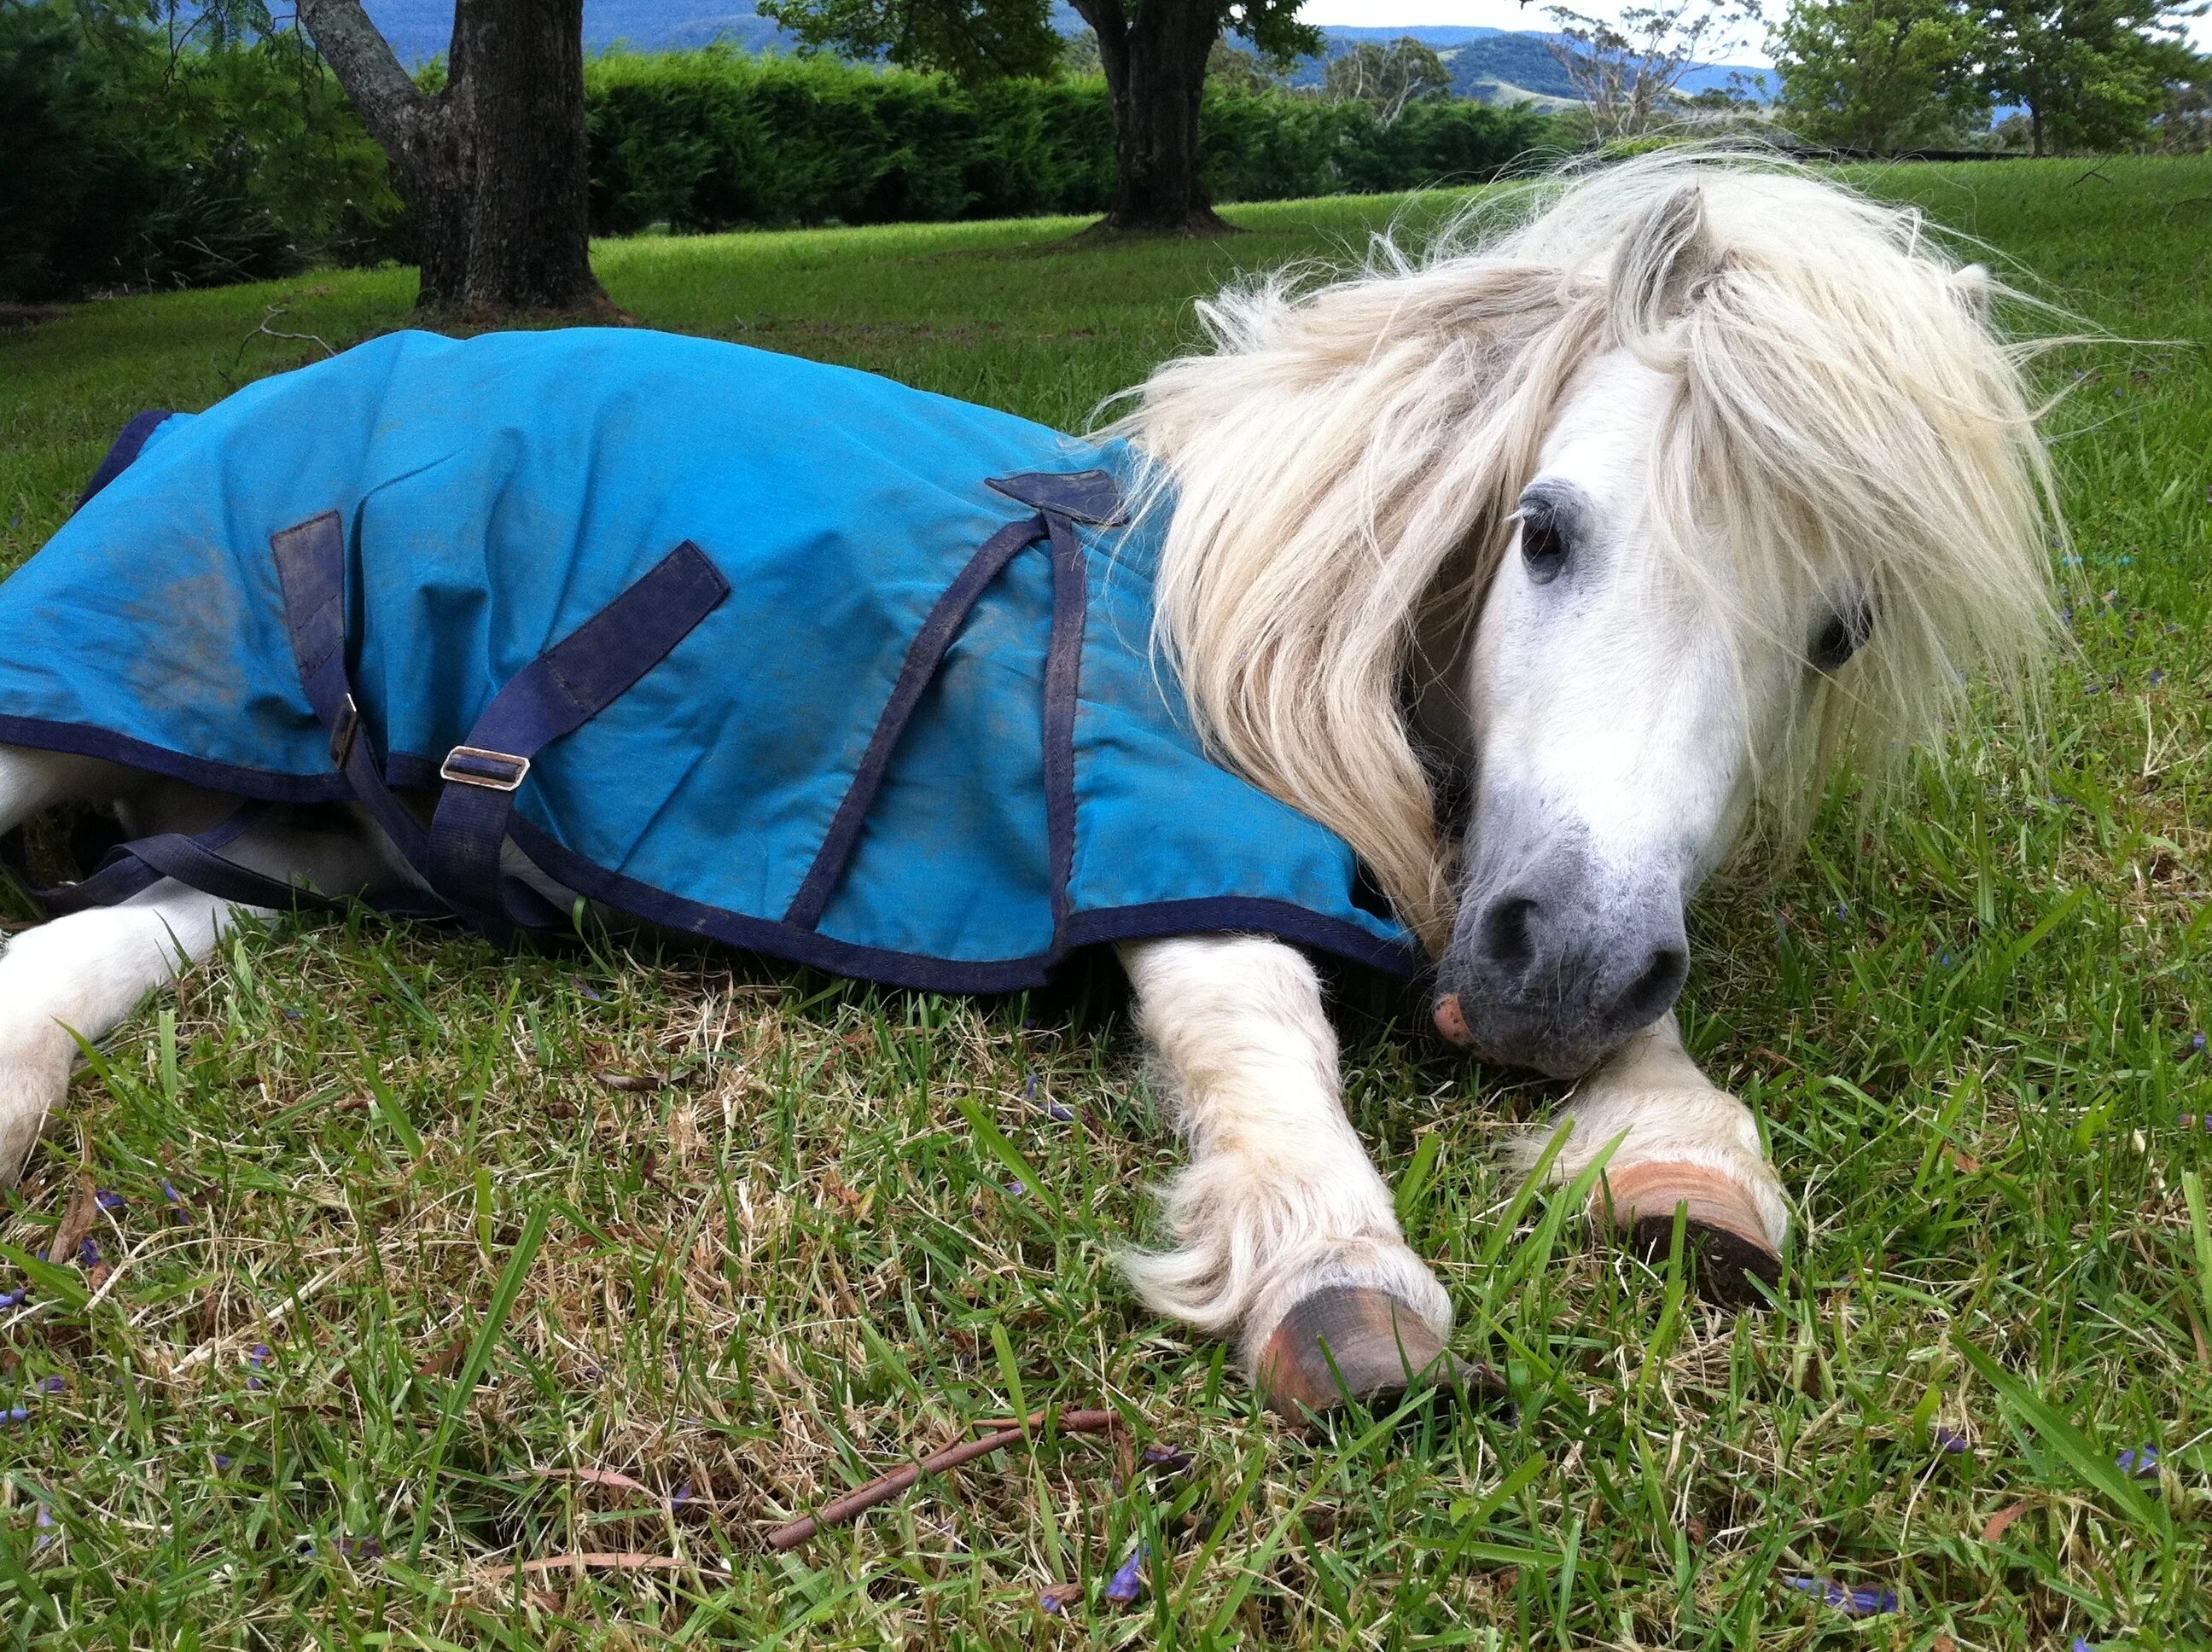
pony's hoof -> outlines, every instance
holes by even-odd
[[[1498,1380],[1488,1369],[1458,1359],[1413,1309],[1381,1290],[1334,1285],[1296,1303],[1270,1336],[1258,1361],[1257,1381],[1266,1404],[1280,1416],[1297,1422],[1355,1401],[1373,1409],[1390,1405],[1416,1387],[1431,1384],[1462,1388],[1495,1388]]]
[[[1676,1209],[1686,1210],[1686,1261],[1698,1294],[1716,1305],[1730,1309],[1765,1306],[1766,1298],[1752,1281],[1778,1286],[1782,1260],[1765,1237],[1764,1224],[1750,1196],[1732,1179],[1704,1167],[1681,1163],[1653,1163],[1606,1173],[1595,1198],[1598,1213],[1627,1235],[1632,1246],[1642,1255],[1663,1258],[1669,1253]]]

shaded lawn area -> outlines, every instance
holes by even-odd
[[[1668,1277],[1597,1248],[1578,1213],[1518,1191],[1492,1148],[1557,1093],[1410,1040],[1388,995],[1347,994],[1349,1107],[1460,1308],[1459,1345],[1511,1371],[1518,1406],[1300,1439],[1261,1416],[1218,1349],[1146,1317],[1109,1266],[1176,1157],[1110,984],[990,1003],[884,993],[727,956],[610,941],[514,958],[451,932],[316,919],[243,936],[107,1043],[0,1216],[0,1290],[32,1289],[1,1321],[0,1473],[0,1627],[9,1644],[1009,1645],[1753,1646],[2182,1645],[2212,1631],[2212,1242],[2184,1193],[2212,1157],[2210,1031],[2212,383],[2211,163],[2198,159],[1893,168],[1868,181],[1991,242],[2102,326],[2175,348],[2078,351],[2057,368],[2078,648],[2056,671],[2045,727],[1977,733],[1873,828],[1839,807],[1785,876],[1718,890],[1699,906],[1687,1020],[1708,1066],[1757,1108],[1802,1213],[1787,1307],[1732,1321],[1682,1302]],[[1401,212],[1418,228],[1447,203],[1358,200],[1239,209],[1245,237],[1102,250],[1067,245],[1071,221],[608,243],[596,257],[615,300],[649,323],[839,361],[1069,427],[1194,334],[1188,302],[1234,271],[1342,252]],[[144,406],[193,407],[323,350],[406,322],[411,273],[356,273],[91,305],[0,339],[0,568],[42,544],[122,422]],[[986,1418],[1051,1402],[1114,1405],[1193,1466],[1132,1473],[1110,1446],[1073,1439],[976,1464],[786,1558],[761,1552],[762,1532]],[[38,1270],[82,1157],[121,1203],[94,1231],[109,1275]],[[1902,1615],[1861,1628],[1792,1578],[1896,1592]],[[517,1570],[580,1550],[675,1559],[675,1570]],[[1109,1603],[1105,1577],[1142,1543],[1146,1598]],[[2112,1459],[2148,1442],[2165,1453],[2156,1479],[2129,1480]],[[608,1072],[680,1077],[653,1094],[609,1088]],[[1081,1586],[1056,1617],[1038,1591]]]

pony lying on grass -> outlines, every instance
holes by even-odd
[[[579,906],[898,985],[982,991],[1029,985],[1076,947],[1116,945],[1192,1155],[1164,1201],[1171,1246],[1122,1259],[1146,1303],[1237,1346],[1270,1401],[1285,1411],[1395,1393],[1424,1370],[1451,1376],[1449,1300],[1402,1233],[1339,1102],[1335,1044],[1310,951],[1427,980],[1439,1029],[1487,1058],[1581,1079],[1553,1177],[1577,1178],[1609,1151],[1594,1213],[1650,1244],[1686,1219],[1706,1292],[1737,1303],[1779,1277],[1789,1206],[1752,1114],[1689,1061],[1671,1012],[1686,972],[1686,900],[1747,832],[1785,835],[1838,755],[1887,756],[1939,726],[1972,677],[2014,683],[2048,633],[2049,482],[2014,353],[1990,323],[1990,277],[1929,245],[1917,218],[1791,169],[1678,154],[1538,185],[1434,243],[1327,286],[1270,279],[1203,307],[1213,348],[1162,367],[1096,442],[852,373],[707,342],[627,332],[391,338],[250,388],[198,417],[135,421],[71,522],[0,593],[0,829],[70,800],[112,805],[131,839],[0,956],[0,1175],[15,1175],[80,1053],[248,912],[338,898],[466,920],[495,936],[569,926]]]

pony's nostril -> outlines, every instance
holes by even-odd
[[[1537,904],[1533,899],[1507,896],[1494,902],[1482,920],[1482,938],[1485,952],[1497,964],[1509,970],[1524,971],[1534,959],[1534,945],[1531,927]]]
[[[1655,1020],[1672,1006],[1687,975],[1687,954],[1678,947],[1658,951],[1647,968],[1627,989],[1620,999],[1620,1012],[1624,1021],[1639,1027]]]

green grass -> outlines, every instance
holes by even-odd
[[[1701,1056],[1757,1108],[1804,1216],[1787,1306],[1731,1321],[1680,1301],[1667,1278],[1597,1248],[1578,1214],[1518,1191],[1491,1147],[1555,1092],[1458,1062],[1369,1010],[1347,1011],[1349,1106],[1401,1201],[1461,1309],[1460,1345],[1510,1369],[1519,1406],[1301,1439],[1261,1416],[1218,1349],[1146,1317],[1108,1265],[1176,1157],[1108,983],[991,1004],[883,993],[722,956],[623,945],[513,958],[451,933],[322,920],[245,936],[107,1043],[0,1218],[7,1258],[44,1252],[79,1164],[128,1201],[97,1233],[115,1271],[94,1302],[76,1269],[37,1273],[31,1309],[0,1316],[0,1400],[32,1413],[0,1429],[0,1642],[9,1645],[1011,1646],[1036,1644],[2013,1648],[2200,1645],[2212,1631],[2212,1239],[2188,1194],[2212,1163],[2212,1083],[2193,1040],[2210,1029],[2212,380],[2206,365],[2212,163],[2143,161],[1896,169],[1869,180],[1980,235],[2105,327],[2174,348],[2081,353],[2057,451],[2078,538],[2074,635],[2039,736],[2004,725],[1932,766],[1868,841],[1839,810],[1790,873],[1702,903],[1688,1017]],[[831,358],[1067,424],[1191,334],[1188,301],[1231,272],[1352,245],[1399,204],[1363,200],[1240,210],[1254,233],[1225,243],[1077,249],[1054,222],[623,243],[598,252],[611,295],[647,321]],[[321,350],[256,325],[343,343],[405,322],[408,276],[355,273],[88,306],[0,341],[0,567],[41,544],[116,426],[144,405],[194,406]],[[1196,1462],[1170,1481],[1077,1439],[978,1463],[784,1559],[762,1552],[762,1531],[986,1417],[1046,1402],[1109,1403]],[[1860,1625],[1784,1586],[1790,1575],[1896,1589],[1903,1612]],[[677,1571],[518,1574],[517,1564],[583,1549],[676,1558]],[[1139,1540],[1153,1558],[1144,1604],[1107,1603],[1103,1580]],[[2118,1475],[2113,1456],[2148,1441],[2166,1453],[2157,1484]],[[682,1075],[654,1095],[607,1088],[606,1071]],[[1042,1614],[1040,1588],[1085,1585],[1064,1617]],[[1937,1449],[1931,1424],[1968,1436],[1971,1456]],[[1028,1167],[1026,1194],[977,1117]],[[651,1495],[577,1475],[617,1469]]]

